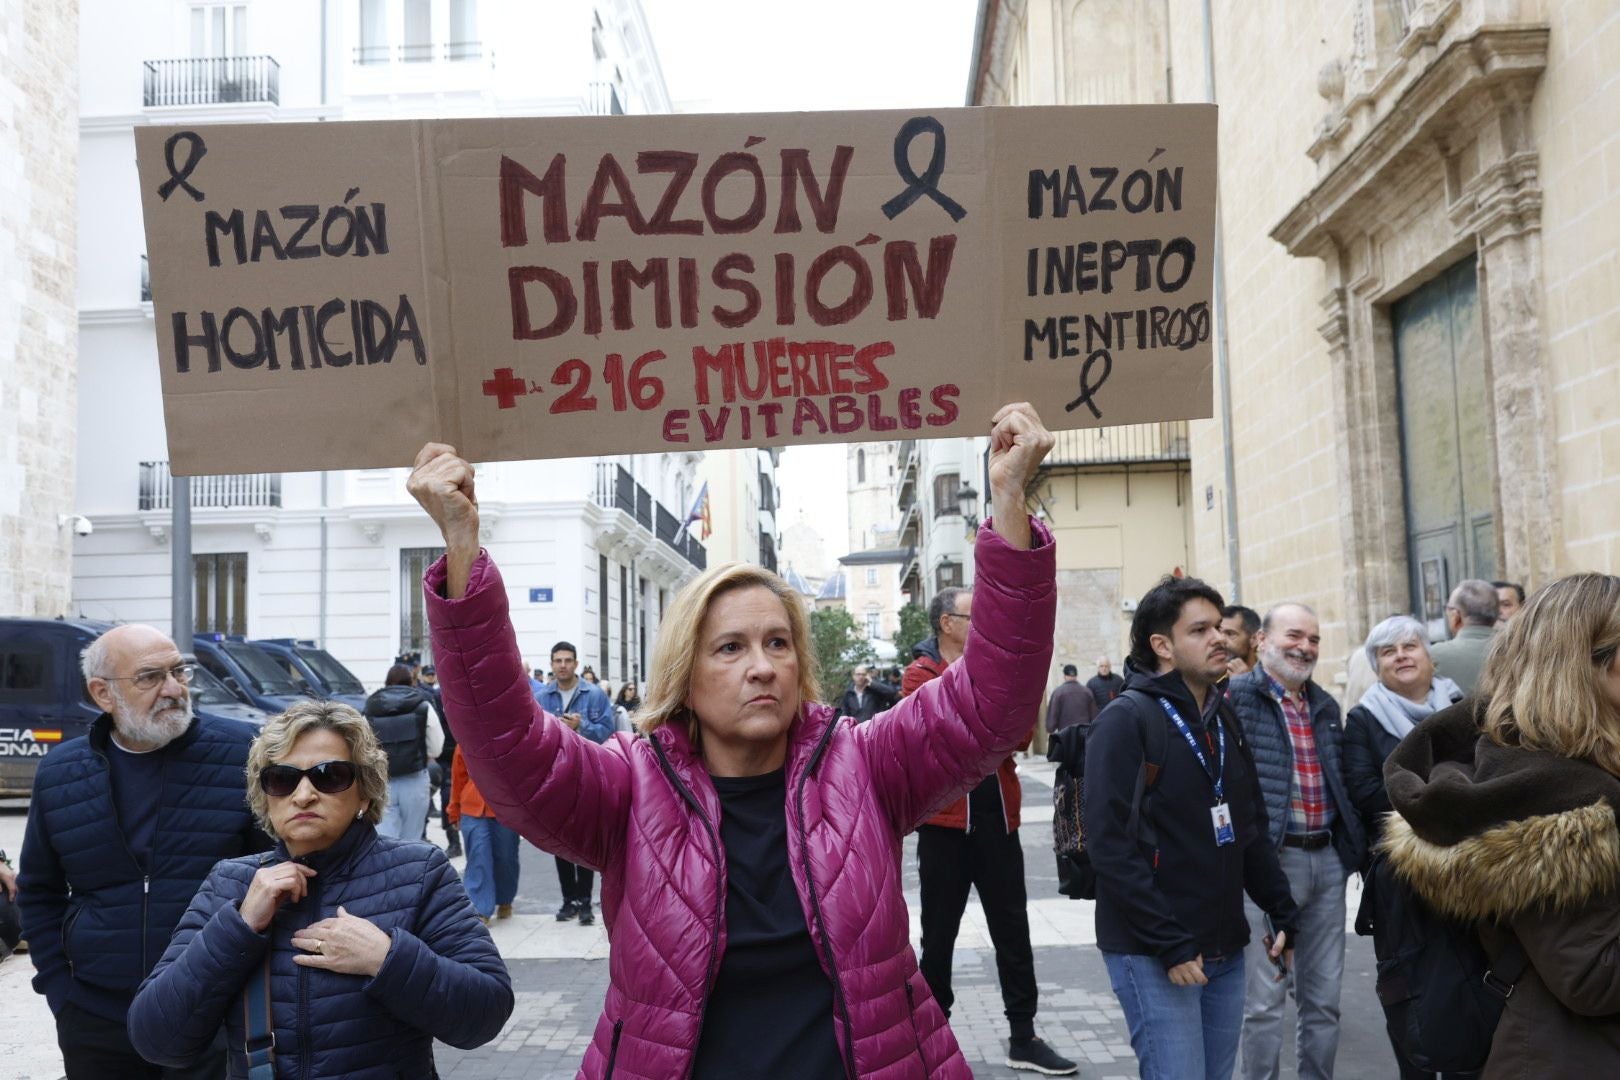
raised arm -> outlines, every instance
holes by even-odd
[[[908,831],[994,770],[998,763],[1027,739],[1037,717],[1052,652],[1056,604],[1055,555],[1051,534],[1027,515],[1024,491],[1055,441],[1028,404],[1005,405],[992,420],[989,475],[994,517],[980,529],[976,545],[973,617],[963,657],[939,677],[856,730],[877,789],[898,832]]]
[[[534,698],[510,620],[506,590],[498,570],[478,545],[478,518],[472,468],[447,446],[431,443],[423,449],[409,483],[411,492],[441,527],[448,551],[426,574],[426,601],[444,709],[473,780],[500,820],[543,849],[597,870],[603,867],[627,827],[629,810],[628,766],[622,746],[594,744],[539,707]]]

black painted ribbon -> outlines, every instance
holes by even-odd
[[[929,196],[949,214],[953,221],[959,222],[968,213],[962,206],[938,189],[938,183],[944,172],[946,149],[946,136],[942,124],[933,116],[917,116],[907,121],[898,132],[894,144],[894,161],[897,174],[908,184],[907,188],[882,206],[882,211],[891,221],[924,194]],[[910,163],[909,154],[911,142],[924,133],[933,134],[933,147],[929,163],[920,178]]]

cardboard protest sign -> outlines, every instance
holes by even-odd
[[[1213,105],[589,118],[491,119],[138,128],[136,133],[172,469],[178,474],[402,466],[431,438],[477,461],[982,433],[1000,403],[1027,398],[1053,429],[1209,416],[1211,396],[1211,299],[1216,127]]]

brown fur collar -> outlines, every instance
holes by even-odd
[[[1397,874],[1440,913],[1472,921],[1505,919],[1524,913],[1573,909],[1620,884],[1620,829],[1613,809],[1606,800],[1589,805],[1505,822],[1446,846],[1421,839],[1399,814],[1388,814],[1381,850],[1386,851]]]

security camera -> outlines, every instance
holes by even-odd
[[[65,515],[59,515],[59,527],[71,527],[75,536],[90,536],[93,532],[93,524],[87,517],[80,515]]]

